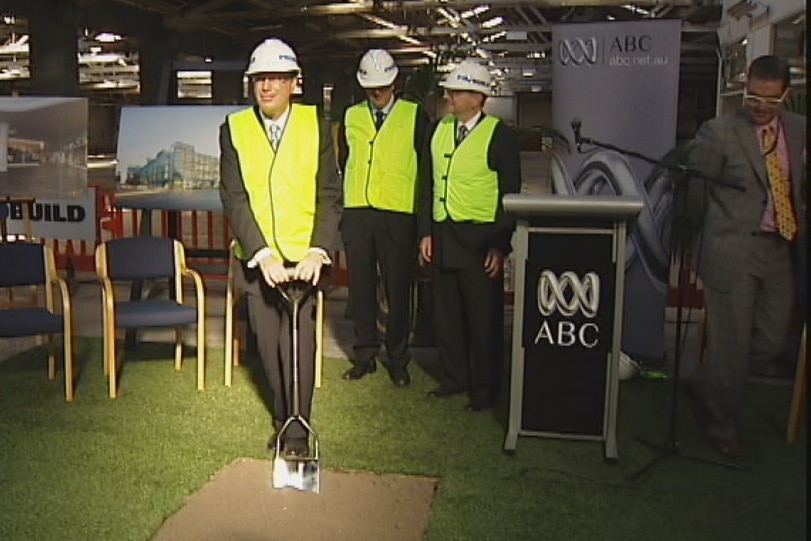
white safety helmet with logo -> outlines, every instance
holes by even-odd
[[[491,91],[491,76],[486,67],[472,60],[465,60],[458,65],[439,86],[452,90],[462,90],[479,92],[488,97]]]
[[[357,73],[357,79],[362,88],[377,88],[391,85],[395,80],[398,74],[398,69],[391,55],[386,51],[382,49],[371,49],[364,54],[360,61]]]
[[[275,38],[271,38],[264,41],[255,48],[251,55],[248,67],[245,73],[249,76],[261,73],[300,73],[301,69],[297,61],[297,56],[291,47],[284,42]]]

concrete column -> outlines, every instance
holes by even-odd
[[[139,61],[140,101],[142,105],[169,105],[177,102],[177,77],[173,66],[177,52],[177,35],[157,32],[139,36]]]
[[[5,173],[8,169],[8,154],[9,132],[9,124],[6,122],[0,122],[0,172]]]
[[[240,105],[246,102],[243,96],[243,75],[242,71],[212,71],[211,75],[212,95],[212,104],[219,105]]]
[[[70,20],[69,10],[54,4],[51,8],[40,15],[29,20],[30,50],[31,91],[33,95],[74,96],[79,95],[78,58],[78,40],[76,27],[66,22]]]
[[[323,104],[323,79],[317,70],[313,69],[308,69],[308,66],[302,66],[303,80],[303,93],[301,97],[301,102],[308,104],[322,106]]]

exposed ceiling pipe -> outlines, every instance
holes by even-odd
[[[537,7],[535,8],[586,7],[604,7],[630,5],[647,7],[663,5],[680,6],[693,6],[696,0],[404,0],[400,1],[378,1],[350,2],[315,5],[286,8],[272,7],[272,13],[280,18],[312,16],[345,15],[354,15],[366,13],[421,11],[441,8],[451,8],[461,10],[471,9],[483,4],[487,4],[494,8]],[[219,19],[242,19],[253,16],[255,11],[234,11],[216,14]],[[130,0],[116,0],[123,3],[138,4]],[[207,17],[205,13],[199,17]]]

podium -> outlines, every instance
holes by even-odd
[[[514,454],[519,436],[529,436],[604,441],[606,460],[617,461],[616,420],[627,234],[630,226],[643,208],[643,200],[631,197],[536,195],[508,195],[504,197],[504,209],[517,216],[515,263],[515,285],[508,426],[503,450]]]

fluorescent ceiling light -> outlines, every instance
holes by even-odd
[[[109,53],[105,54],[82,54],[78,55],[80,65],[81,64],[94,64],[119,63],[123,59],[122,55],[115,53]]]
[[[471,17],[479,15],[489,10],[491,8],[486,5],[481,5],[469,10],[464,12],[459,16],[463,19],[471,18]]]
[[[422,45],[422,42],[412,37],[406,36],[398,36],[398,38],[402,41],[412,44],[417,45]]]
[[[481,27],[484,28],[492,28],[497,26],[503,23],[503,18],[499,16],[497,16],[481,23]]]
[[[623,8],[633,13],[638,14],[649,17],[652,16],[652,12],[636,6],[630,4],[626,4],[621,6]]]
[[[95,36],[94,40],[103,43],[113,43],[121,40],[122,38],[120,35],[112,33],[106,32],[101,32]]]
[[[206,71],[203,70],[199,71],[177,71],[177,79],[187,79],[210,78],[211,76],[211,71]]]

